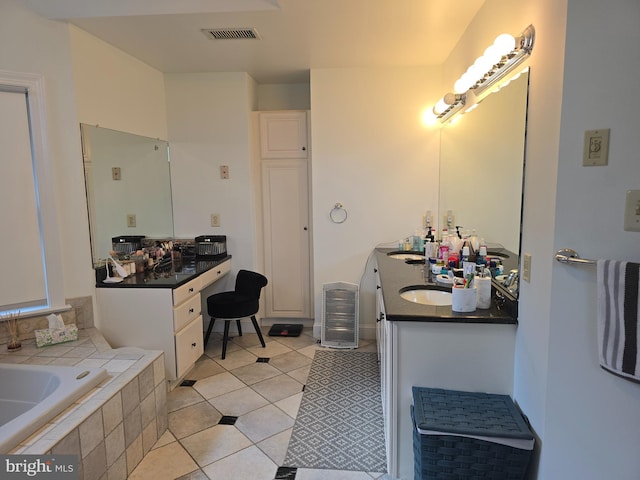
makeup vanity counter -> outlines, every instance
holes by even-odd
[[[96,293],[97,303],[100,314],[95,324],[98,329],[113,348],[132,347],[164,351],[166,375],[172,388],[188,372],[203,353],[203,327],[201,291],[218,281],[230,271],[231,255],[219,260],[203,262],[185,262],[179,272],[154,273],[149,272],[129,276],[119,283],[97,283]]]
[[[399,290],[407,286],[428,285],[429,276],[425,274],[424,264],[408,264],[403,260],[386,255],[393,249],[375,249],[376,268],[377,328],[378,351],[381,365],[381,382],[387,444],[387,460],[389,472],[394,478],[413,479],[413,428],[410,413],[413,386],[505,394],[512,395],[516,321],[507,311],[498,309],[493,298],[491,308],[468,313],[453,312],[450,306],[436,306],[417,304],[401,298]]]

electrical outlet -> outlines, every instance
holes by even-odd
[[[627,231],[640,231],[640,190],[630,190],[626,192],[624,230]]]
[[[229,168],[227,165],[223,165],[221,166],[220,167],[220,178],[223,179],[229,179]]]
[[[211,214],[211,226],[214,227],[220,227],[220,222],[221,224],[220,218],[220,214],[214,213],[215,214]]]
[[[134,214],[127,214],[126,219],[127,223],[127,227],[136,227],[136,215]]]
[[[523,257],[522,274],[522,279],[527,282],[530,282],[531,274],[531,254],[524,253]]]
[[[432,224],[432,213],[429,209],[423,216],[423,225],[422,225],[425,229],[430,226],[434,226]]]
[[[447,227],[450,232],[455,230],[455,215],[454,215],[452,210],[448,210],[443,216],[443,220],[442,227]]]
[[[119,167],[112,167],[112,180],[117,181],[121,180],[121,168]]]

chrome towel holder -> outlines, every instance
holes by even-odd
[[[566,248],[557,251],[555,255],[556,261],[566,264],[579,265],[594,265],[597,263],[596,260],[588,259],[581,258],[575,250]]]

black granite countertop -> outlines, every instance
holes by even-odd
[[[175,265],[169,261],[164,265],[161,264],[153,270],[147,270],[143,273],[137,273],[124,278],[122,282],[118,283],[105,283],[102,281],[106,276],[106,272],[102,269],[101,275],[97,278],[96,287],[103,288],[176,288],[190,281],[205,272],[214,268],[222,263],[231,259],[231,255],[227,255],[226,257],[218,259],[211,259],[204,257],[184,257],[180,263]]]
[[[375,254],[385,307],[387,321],[441,322],[468,323],[514,324],[518,322],[507,309],[499,309],[492,293],[491,309],[478,309],[472,313],[453,312],[451,306],[436,306],[419,304],[401,298],[400,290],[406,287],[431,285],[443,288],[438,284],[433,284],[431,276],[425,268],[423,263],[412,264],[388,255],[395,249],[383,248],[375,248]]]

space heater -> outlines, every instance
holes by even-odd
[[[323,284],[323,309],[321,339],[321,346],[337,348],[357,348],[358,344],[359,310],[359,288],[357,284],[342,282],[334,282]]]

